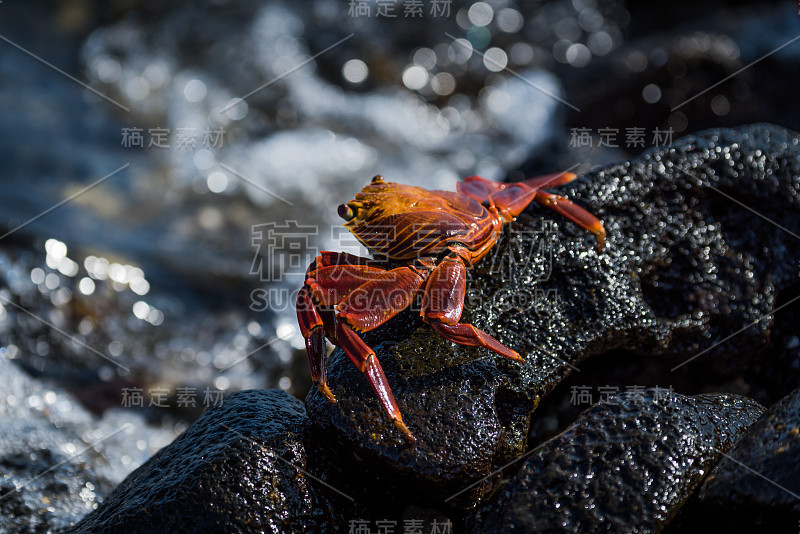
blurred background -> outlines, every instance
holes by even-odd
[[[117,480],[185,427],[223,392],[276,386],[303,398],[309,386],[307,365],[292,306],[307,264],[320,249],[360,251],[339,224],[336,209],[379,172],[393,181],[451,190],[459,178],[475,173],[498,180],[574,168],[581,172],[630,157],[701,129],[767,121],[800,130],[800,29],[797,4],[791,1],[625,2],[620,0],[354,1],[261,2],[250,0],[163,1],[89,0],[18,2],[5,0],[0,9],[0,357],[27,385],[16,393],[9,377],[0,394],[6,414],[69,413],[74,401],[99,421],[135,415],[143,420],[140,440],[119,444],[122,469],[109,478]]]

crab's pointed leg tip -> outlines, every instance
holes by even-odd
[[[396,426],[409,442],[413,444],[416,442],[416,438],[414,436],[404,423],[401,418],[397,418],[393,420],[393,421]]]
[[[502,346],[503,351],[495,350],[495,352],[504,357],[510,360],[515,361],[521,363],[526,363],[526,361],[522,358],[518,352],[514,350],[504,346]]]
[[[602,253],[606,243],[606,233],[603,223],[598,221],[596,224],[587,228],[596,237],[598,253]]]
[[[338,403],[336,398],[330,389],[327,384],[317,384],[317,387],[321,394],[327,398],[330,402],[334,404]]]

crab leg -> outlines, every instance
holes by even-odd
[[[384,273],[367,282],[354,291],[337,306],[336,332],[337,340],[353,363],[365,376],[386,412],[406,438],[413,442],[415,438],[403,422],[401,414],[384,373],[375,353],[359,336],[357,332],[366,332],[381,325],[409,306],[425,281],[425,274],[409,267],[401,267]]]
[[[333,403],[338,402],[326,383],[326,369],[324,360],[326,353],[324,322],[315,303],[311,297],[308,287],[303,285],[299,293],[296,307],[299,325],[305,340],[306,348],[312,379],[321,393]]]
[[[314,299],[324,306],[335,306],[342,301],[353,291],[365,283],[388,271],[381,268],[364,265],[331,265],[308,271],[306,284],[309,288]]]
[[[463,310],[466,287],[466,267],[459,255],[452,255],[444,259],[433,271],[428,279],[423,299],[421,314],[424,320],[430,323],[433,328],[445,338],[462,345],[473,346],[481,346],[510,359],[524,361],[517,352],[505,346],[494,338],[470,324],[459,323]]]
[[[313,268],[320,268],[334,265],[338,266],[349,265],[366,265],[376,267],[386,263],[380,261],[353,255],[348,253],[328,251],[321,251],[320,255],[316,257],[315,261],[309,266],[309,271]]]
[[[602,253],[605,243],[605,239],[606,233],[602,222],[596,217],[581,207],[564,197],[554,194],[539,190],[536,195],[535,200],[540,204],[552,209],[595,235],[598,243],[598,251]]]
[[[590,213],[565,197],[549,193],[540,189],[546,187],[554,187],[568,183],[574,180],[578,176],[572,173],[560,173],[536,177],[515,183],[499,183],[476,176],[469,177],[463,182],[458,185],[458,191],[480,202],[489,202],[505,220],[509,221],[518,215],[534,200],[540,204],[549,207],[595,235],[598,243],[599,252],[603,250],[605,242],[605,232],[602,222]]]
[[[540,189],[550,187],[557,187],[571,182],[576,179],[579,175],[569,172],[558,173],[542,175],[524,180],[521,182],[536,189]]]
[[[334,316],[333,308],[350,292],[366,281],[386,270],[378,266],[381,262],[356,256],[346,253],[323,251],[308,267],[306,273],[306,282],[315,301],[326,308],[317,309],[323,320],[326,336],[332,343],[336,344]]]
[[[340,343],[348,356],[354,364],[365,376],[368,382],[378,398],[380,403],[395,425],[406,438],[412,442],[417,441],[403,421],[401,413],[381,366],[374,352],[347,323],[337,318],[337,334]]]
[[[457,185],[458,191],[469,196],[478,201],[482,202],[488,199],[490,195],[509,188],[518,188],[523,187],[527,188],[540,189],[548,187],[557,187],[573,181],[577,178],[576,174],[569,172],[563,172],[561,173],[547,174],[527,179],[520,182],[508,183],[498,182],[486,179],[479,176],[472,176],[465,178],[465,180]]]
[[[368,259],[359,264],[360,258],[348,254],[324,253],[308,266],[306,282],[299,294],[296,308],[301,331],[305,339],[312,379],[322,394],[332,402],[336,402],[335,397],[327,385],[325,361],[326,350],[325,341],[326,336],[337,346],[333,308],[349,294],[365,282],[387,271],[380,268],[367,265]],[[318,267],[322,263],[326,263],[330,260],[348,262],[339,265],[329,264]]]

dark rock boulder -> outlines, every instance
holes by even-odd
[[[649,389],[638,393],[625,393],[607,402],[598,403],[584,413],[561,434],[534,450],[508,485],[501,490],[497,501],[479,511],[469,521],[469,531],[478,533],[511,532],[616,532],[645,533],[660,532],[700,483],[704,475],[763,412],[763,407],[749,399],[732,395],[710,394],[688,397],[662,390]]]
[[[780,322],[781,310],[791,304],[797,289],[800,249],[795,240],[800,228],[800,137],[778,126],[762,125],[708,131],[676,140],[672,147],[653,149],[634,160],[595,171],[558,190],[602,219],[609,235],[606,249],[598,255],[591,235],[551,211],[533,205],[508,227],[494,252],[471,270],[464,320],[488,332],[525,357],[526,365],[517,364],[483,350],[455,345],[440,338],[410,310],[364,337],[379,357],[408,426],[418,439],[411,448],[384,414],[366,382],[340,349],[328,358],[330,385],[340,402],[333,406],[313,388],[305,402],[311,419],[349,454],[350,450],[386,474],[417,481],[420,490],[442,501],[526,450],[531,413],[546,396],[587,357],[623,350],[640,355],[642,362],[659,361],[676,371],[669,377],[688,376],[700,385],[713,376],[730,379],[756,364],[781,377],[770,394],[781,394],[780,388],[800,377],[779,350],[767,350]],[[492,490],[491,479],[448,502],[469,504]]]
[[[306,449],[303,436],[309,425],[302,403],[282,391],[241,391],[226,398],[222,405],[209,409],[184,433],[127,477],[98,509],[88,515],[68,532],[78,533],[119,532],[332,532],[341,531],[347,523],[341,514],[347,513],[353,500],[325,481],[324,469],[318,469],[318,459]]]
[[[684,523],[699,526],[704,526],[727,532],[796,532],[800,526],[800,388],[769,409],[765,415],[749,428],[731,451],[710,473],[698,492],[698,497]]]

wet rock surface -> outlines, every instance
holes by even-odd
[[[762,418],[749,428],[729,454],[710,472],[685,515],[681,519],[681,524],[699,528],[712,527],[729,532],[795,532],[800,522],[800,389],[795,391],[770,408]]]
[[[500,492],[495,502],[479,511],[468,520],[468,531],[478,533],[509,532],[660,532],[700,483],[705,474],[764,411],[763,407],[750,399],[725,394],[688,397],[677,394],[665,394],[663,390],[649,389],[636,393],[624,393],[613,399],[595,405],[584,413],[560,435],[535,449],[509,483]]]
[[[68,532],[87,533],[120,531],[133,532],[334,532],[343,530],[343,516],[352,500],[337,492],[309,472],[320,472],[304,444],[303,435],[310,425],[301,402],[282,391],[266,390],[240,392],[227,397],[222,405],[209,410],[173,443],[163,449],[127,477],[97,510],[87,516]]]
[[[734,129],[711,130],[677,140],[671,148],[653,149],[632,161],[591,173],[558,191],[586,207],[604,222],[609,237],[605,251],[598,255],[590,235],[545,209],[530,207],[508,230],[496,247],[495,259],[487,258],[472,269],[464,321],[487,331],[527,359],[523,366],[481,350],[454,345],[437,336],[410,311],[363,337],[376,350],[407,424],[419,441],[409,448],[379,406],[365,380],[339,349],[328,358],[329,382],[340,403],[332,405],[313,389],[306,400],[310,418],[339,443],[388,474],[420,481],[425,492],[444,500],[524,451],[531,415],[540,401],[588,357],[626,350],[672,366],[673,375],[733,378],[747,368],[773,368],[767,395],[785,395],[787,384],[798,380],[798,370],[786,356],[788,348],[769,344],[789,328],[775,310],[790,308],[797,293],[799,248],[794,241],[800,228],[800,139],[795,133],[773,125],[760,124]],[[491,490],[491,480],[472,488],[450,504],[469,503]],[[745,209],[741,205],[779,222],[783,229]],[[735,342],[724,342],[735,332]]]

